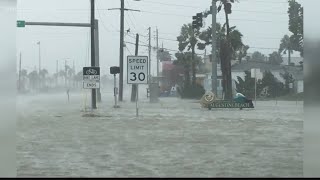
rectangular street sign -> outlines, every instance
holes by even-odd
[[[99,75],[100,77],[100,67],[83,67],[83,75]]]
[[[25,27],[25,21],[19,20],[17,22],[17,27]]]
[[[127,56],[127,83],[130,84],[148,84],[148,71],[149,73],[148,66],[149,62],[148,61],[148,57],[146,56]]]
[[[99,81],[100,80],[100,76],[98,75],[83,75],[83,80],[89,80],[87,81],[94,80],[92,81],[96,80]]]
[[[83,88],[86,89],[99,89],[100,87],[100,67],[83,67]]]
[[[94,82],[88,81],[84,81],[83,84],[83,88],[86,89],[99,89],[100,87],[100,82]]]
[[[211,108],[255,108],[251,106],[250,103],[241,103],[229,101],[218,101],[214,102],[210,104]]]

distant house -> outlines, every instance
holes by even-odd
[[[265,62],[257,61],[244,61],[241,63],[239,63],[232,65],[232,79],[237,82],[237,77],[241,77],[243,80],[245,76],[245,71],[251,71],[251,69],[257,69],[256,74],[257,79],[262,79],[266,71],[270,71],[280,82],[284,83],[286,81],[282,78],[281,74],[283,74],[286,72],[291,73],[295,81],[294,83],[294,87],[293,87],[296,93],[300,93],[303,92],[303,68],[299,66],[298,66],[276,65]]]
[[[291,57],[290,60],[291,58],[291,63],[296,66],[299,66],[301,61],[302,63],[304,59],[303,57]],[[283,63],[281,64],[285,65],[288,65],[288,57],[283,57],[282,60],[283,58]]]
[[[280,65],[276,65],[268,63],[268,58],[266,57],[265,61],[255,61],[251,58],[253,53],[248,53],[247,57],[243,58],[241,63],[235,60],[231,60],[232,69],[231,67],[232,74],[233,84],[232,82],[233,90],[233,94],[237,93],[236,92],[235,82],[236,82],[238,76],[244,79],[245,75],[245,71],[250,71],[254,68],[257,69],[256,73],[257,79],[262,79],[265,72],[270,71],[280,82],[284,83],[286,81],[282,78],[281,74],[288,72],[293,75],[293,77],[295,80],[294,87],[293,87],[296,93],[303,92],[303,70],[299,62],[304,60],[303,58],[297,57],[292,57],[290,61],[296,65],[288,66],[286,57],[282,57],[284,62]],[[204,67],[206,76],[203,84],[206,91],[211,91],[212,87],[211,86],[212,64],[210,60],[210,55],[204,57]],[[218,85],[217,87],[218,93],[218,97],[221,98],[223,97],[222,78],[222,74],[220,61],[218,61],[217,66],[217,73],[218,77],[217,81]]]

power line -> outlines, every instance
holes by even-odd
[[[171,13],[167,13],[159,12],[149,11],[141,10],[141,12],[153,14],[156,14],[168,16],[174,16],[185,17],[189,17],[189,18],[192,16],[188,15],[177,14]],[[232,18],[228,20],[244,21],[249,21],[263,23],[267,22],[268,23],[275,23],[275,21],[269,20],[262,20],[246,19],[242,19]],[[216,18],[220,20],[224,20],[224,18]],[[288,22],[286,21],[276,21],[279,22]]]
[[[145,3],[158,4],[162,5],[171,6],[183,7],[197,9],[203,8],[204,7],[196,6],[184,5],[180,4],[164,3],[160,2],[148,1],[142,1]],[[249,12],[264,13],[269,13],[276,14],[274,13],[278,14],[277,13],[281,14],[279,13],[284,14],[280,12],[265,12],[255,11],[239,10],[232,10],[234,11],[245,12]],[[262,1],[253,1],[256,2],[260,2],[267,3],[265,2],[272,3],[289,3],[287,2],[278,2]]]
[[[126,46],[125,46],[128,51],[131,56],[132,54],[128,47]]]
[[[139,37],[139,42],[143,43],[143,44],[147,45],[148,43],[141,40],[140,39]],[[135,40],[137,38],[133,36],[132,36],[129,34],[126,35],[128,36]],[[139,35],[140,37],[140,34]]]
[[[114,32],[119,32],[121,31],[116,29],[118,28],[116,28],[110,23],[108,24],[116,31]],[[101,18],[100,15],[100,13],[98,9],[97,11],[98,13],[100,18]],[[104,13],[107,17],[109,15],[105,13]],[[99,3],[99,1],[95,2],[98,3]],[[101,7],[99,4],[98,5]],[[103,12],[105,12],[104,10]]]
[[[250,47],[249,45],[249,50],[250,48],[255,49],[277,49],[278,50],[280,48],[276,48],[262,47]]]
[[[102,27],[108,32],[109,32],[111,31],[107,28],[103,22],[100,12],[98,10],[98,15],[101,20]]]
[[[132,21],[130,16],[128,16],[129,21],[131,22],[135,30],[137,30],[134,22],[133,24],[133,21]],[[127,7],[130,8],[130,4],[129,4],[128,0],[126,0],[127,3]],[[132,11],[129,11],[130,14],[131,12],[132,17],[134,17],[134,13],[133,15]]]

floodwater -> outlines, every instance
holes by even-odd
[[[303,177],[303,102],[269,101],[258,101],[255,109],[214,109],[210,111],[206,109],[201,109],[200,104],[194,100],[183,100],[176,98],[160,98],[160,103],[150,104],[145,96],[140,96],[139,107],[139,118],[136,117],[135,103],[127,102],[120,103],[121,108],[113,109],[114,100],[111,92],[102,92],[102,103],[98,103],[98,109],[90,113],[90,96],[86,90],[81,93],[71,93],[69,103],[66,94],[56,94],[22,97],[17,97],[17,172],[19,177],[32,176],[105,177]],[[126,97],[130,97],[127,92]]]

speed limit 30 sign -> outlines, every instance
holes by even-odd
[[[148,84],[148,57],[146,56],[127,56],[127,83],[130,84]]]

